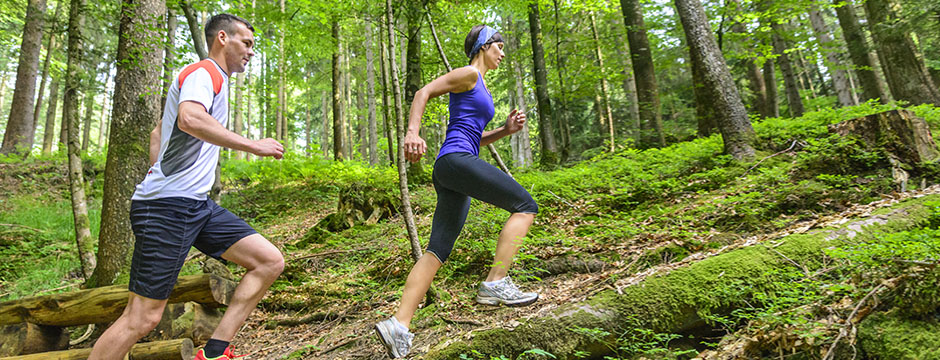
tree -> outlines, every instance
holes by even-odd
[[[376,166],[379,162],[377,154],[377,134],[376,111],[374,62],[373,45],[373,30],[371,21],[366,21],[365,35],[366,39],[365,49],[366,55],[366,71],[368,99],[368,145],[369,163]]]
[[[386,45],[386,41],[381,40],[382,35],[380,38],[380,71],[382,72],[383,104],[384,132],[387,141],[389,164],[392,165],[396,164],[395,157],[394,144],[391,133],[391,117],[390,113],[392,110],[391,100],[389,95],[390,89],[389,71],[390,67],[389,62],[389,52]],[[386,30],[382,29],[379,34],[384,34]]]
[[[888,99],[875,71],[874,59],[865,38],[854,7],[852,0],[832,0],[836,5],[835,9],[846,43],[850,57],[854,65],[856,76],[862,89],[862,96],[863,100],[880,99],[881,103],[886,103]]]
[[[890,7],[893,3],[889,0],[866,0],[865,7],[868,15],[869,25],[878,53],[885,77],[894,99],[908,101],[912,106],[927,103],[940,107],[940,91],[931,79],[923,61],[918,55],[914,42],[905,29],[905,25],[896,13]]]
[[[178,20],[177,13],[171,8],[167,8],[166,15],[167,20],[166,31],[165,50],[163,65],[163,85],[161,93],[161,109],[165,106],[166,100],[166,91],[170,86],[173,80],[173,76],[175,56],[175,44],[174,40],[176,36],[176,32],[178,25]]]
[[[160,100],[161,95],[153,90],[161,85],[161,47],[152,41],[161,37],[159,24],[164,15],[165,7],[162,0],[122,0],[118,49],[116,58],[117,70],[116,74],[109,146],[106,163],[98,253],[98,266],[88,284],[92,287],[111,285],[119,273],[126,270],[134,239],[130,224],[130,200],[136,185],[145,175],[149,166],[149,134],[161,117]]]
[[[609,133],[609,149],[612,153],[615,149],[615,132],[608,88],[606,73],[604,66],[603,57],[601,49],[601,44],[597,29],[596,18],[593,12],[590,15],[592,33],[594,42],[595,54],[601,74],[601,95],[603,102],[601,106],[603,113],[607,120]]]
[[[545,166],[552,166],[559,163],[559,155],[554,136],[552,107],[548,92],[548,86],[542,41],[542,36],[538,2],[531,2],[529,6],[529,22],[533,61],[533,71],[535,75],[537,104],[538,108],[539,134],[541,142],[540,155],[540,165]]]
[[[748,32],[743,22],[736,19],[730,29],[732,33],[738,34],[747,41],[734,49],[746,52],[747,56],[743,61],[743,69],[748,80],[748,86],[753,97],[751,101],[752,110],[757,112],[764,117],[774,117],[769,108],[767,89],[757,62],[752,54],[752,50],[745,47],[758,41],[747,36]],[[742,11],[740,1],[736,0],[732,0],[734,11],[738,13]],[[722,49],[722,45],[719,41],[719,49]]]
[[[533,163],[533,155],[531,149],[528,122],[523,124],[523,129],[511,135],[510,142],[512,151],[513,165],[518,168],[531,166]],[[510,60],[514,83],[514,90],[515,107],[524,113],[528,113],[528,109],[525,98],[525,86],[523,82],[523,75],[520,57],[515,57]],[[522,31],[516,31],[517,28],[510,17],[506,17],[507,28],[512,30],[513,35],[509,37],[507,44],[510,53],[514,53],[522,47],[519,45],[518,34]]]
[[[779,104],[777,98],[777,92],[778,86],[776,81],[774,61],[771,57],[764,61],[762,73],[767,94],[766,98],[766,106],[767,114],[764,116],[771,117],[779,117]]]
[[[837,49],[832,40],[822,14],[814,3],[812,10],[809,11],[809,15],[813,29],[822,51],[825,55],[839,102],[842,106],[849,106],[856,105],[858,102],[853,92],[845,71],[843,70],[841,62],[836,54]]]
[[[285,81],[286,66],[285,55],[285,35],[286,31],[283,17],[285,10],[285,0],[280,0],[280,12],[282,20],[279,29],[278,63],[277,80],[277,97],[275,123],[275,139],[283,143],[286,136],[286,127],[285,108],[286,104]]]
[[[402,204],[402,211],[410,241],[412,255],[415,261],[419,260],[422,255],[422,251],[418,236],[413,213],[408,186],[408,180],[405,161],[403,144],[405,135],[401,88],[397,71],[391,71],[391,84],[394,94],[396,126],[398,146],[397,155],[397,160],[399,179],[399,189],[401,194]],[[391,0],[386,0],[385,5],[386,33],[388,37],[389,49],[390,69],[397,69],[395,58],[395,40],[394,36]]]
[[[178,0],[180,6],[183,11],[188,23],[195,51],[201,60],[208,58],[208,53],[205,36],[197,19],[195,12],[188,0]]]
[[[0,154],[19,153],[28,154],[33,144],[33,139],[35,131],[34,112],[34,102],[36,79],[38,69],[46,0],[29,0],[27,8],[15,85],[9,118],[0,150]]]
[[[772,37],[774,52],[777,55],[776,62],[780,69],[784,79],[784,85],[791,117],[801,117],[805,111],[797,82],[797,75],[794,70],[788,53],[789,47],[783,36],[787,33],[787,28],[771,19]]]
[[[334,159],[338,161],[344,160],[346,144],[344,138],[344,113],[342,75],[341,68],[343,47],[339,20],[334,18],[332,24],[332,35],[336,45],[332,58],[332,87],[333,109],[333,145]]]
[[[700,64],[696,67],[702,71],[700,75],[704,86],[703,90],[715,113],[718,128],[722,135],[725,152],[740,160],[753,158],[754,154],[752,144],[756,136],[748,118],[745,108],[721,52],[718,48],[703,8],[699,0],[675,0],[676,8],[686,34],[687,42],[690,48],[691,60]]]
[[[52,21],[49,27],[49,39],[46,48],[46,56],[44,62],[42,73],[40,77],[40,85],[33,114],[33,130],[39,123],[39,117],[41,112],[44,95],[51,64],[57,45],[56,40],[57,32],[56,34],[58,20],[63,3],[59,2],[56,7]],[[46,135],[51,133],[48,131],[49,125],[47,120],[43,137],[45,146]],[[56,96],[55,92],[50,92],[50,96]],[[54,120],[52,124],[54,128]]]
[[[662,122],[660,110],[660,102],[649,40],[647,34],[641,6],[638,0],[621,0],[621,9],[624,16],[624,23],[626,27],[637,93],[640,120],[641,146],[665,146],[665,140],[662,128]]]
[[[46,112],[46,120],[44,130],[42,153],[45,154],[50,154],[52,149],[53,142],[56,134],[55,129],[56,111],[58,103],[60,80],[57,78],[53,78],[52,84],[50,89],[49,98],[49,103]]]
[[[63,103],[63,127],[67,132],[69,184],[76,241],[83,277],[88,280],[96,267],[96,259],[94,253],[94,242],[91,236],[85,191],[82,160],[80,156],[79,122],[78,109],[79,105],[78,92],[83,69],[81,69],[83,46],[84,8],[84,0],[71,0],[68,30],[68,53],[65,88]]]
[[[235,110],[233,127],[236,134],[242,135],[244,132],[244,113],[243,109],[244,101],[243,91],[244,93],[245,72],[241,72],[236,75],[235,96],[234,110]],[[236,158],[241,160],[245,158],[245,152],[241,151],[236,151]]]

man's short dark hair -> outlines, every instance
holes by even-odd
[[[223,14],[217,14],[210,18],[205,27],[205,37],[209,51],[211,48],[215,38],[219,31],[225,31],[228,35],[233,35],[235,31],[235,23],[238,22],[243,23],[253,34],[255,30],[253,27],[247,20],[231,14],[221,13]]]

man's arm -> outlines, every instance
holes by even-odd
[[[183,101],[179,107],[178,127],[183,131],[201,140],[220,146],[236,150],[245,151],[260,156],[272,156],[278,159],[282,157],[284,150],[283,146],[275,140],[270,138],[254,141],[237,134],[228,130],[217,120],[210,115],[202,104],[192,101]]]
[[[150,166],[154,165],[158,159],[160,149],[161,145],[161,137],[162,119],[157,121],[158,122],[155,128],[151,131],[150,135],[149,152]]]

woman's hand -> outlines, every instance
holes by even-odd
[[[505,126],[505,129],[511,134],[515,133],[522,129],[524,125],[526,120],[526,116],[524,112],[522,112],[517,109],[513,109],[508,116]]]
[[[419,161],[427,149],[425,140],[416,134],[409,131],[406,135],[404,142],[404,147],[405,159],[413,163]]]

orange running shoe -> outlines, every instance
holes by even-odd
[[[196,354],[194,360],[230,360],[241,357],[247,356],[247,354],[243,355],[234,355],[233,348],[230,344],[225,350],[221,356],[210,358],[206,357],[204,353],[204,349],[199,349]]]

